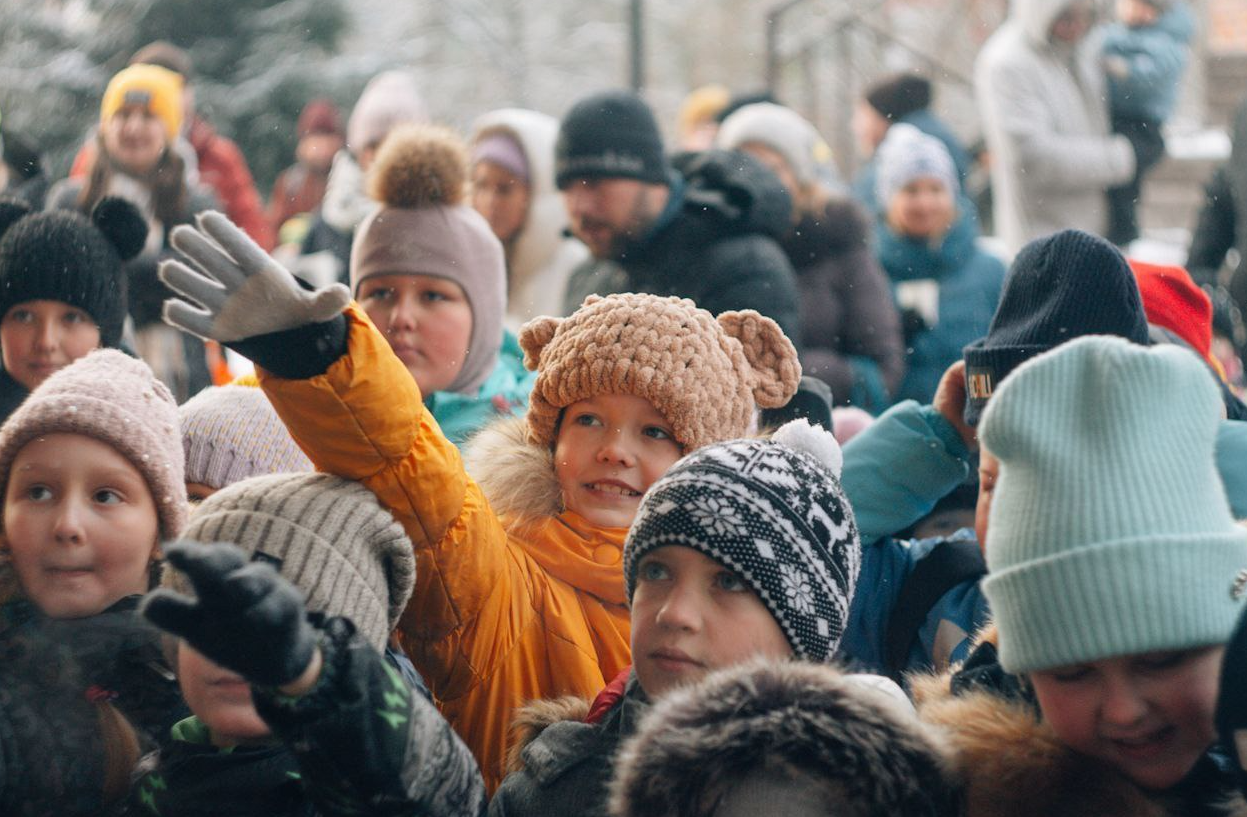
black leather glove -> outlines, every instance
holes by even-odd
[[[221,666],[238,673],[254,684],[276,687],[295,681],[307,669],[316,649],[316,637],[307,620],[300,592],[266,563],[248,562],[245,552],[233,545],[178,542],[165,547],[167,561],[188,576],[198,597],[194,600],[168,590],[156,590],[143,601],[143,613],[157,626],[186,640],[194,649]]]

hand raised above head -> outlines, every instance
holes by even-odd
[[[203,338],[230,342],[328,320],[342,311],[350,301],[350,291],[340,283],[314,290],[305,289],[293,275],[262,250],[249,236],[219,212],[209,211],[197,216],[197,226],[182,225],[172,230],[171,243],[188,261],[168,260],[161,264],[159,278],[182,297],[166,300],[163,311],[165,322]]]

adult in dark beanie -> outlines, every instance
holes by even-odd
[[[852,123],[859,154],[865,161],[852,182],[852,194],[872,212],[876,210],[876,185],[877,163],[875,151],[882,143],[890,127],[898,123],[906,123],[941,141],[947,149],[955,166],[959,183],[964,185],[971,169],[971,158],[959,138],[947,124],[933,113],[930,107],[935,96],[931,80],[913,73],[904,72],[882,78],[868,88],[855,106]]]
[[[126,281],[122,263],[140,253],[147,235],[147,223],[135,207],[120,198],[105,197],[95,206],[89,218],[72,211],[36,212],[20,200],[0,200],[0,362],[0,422],[9,416],[33,389],[54,372],[99,347],[115,348],[120,344],[126,312]]]
[[[574,105],[562,122],[556,147],[555,178],[568,212],[571,232],[586,244],[593,257],[572,273],[563,310],[570,315],[588,295],[631,291],[689,298],[712,313],[751,308],[777,321],[789,338],[800,338],[795,277],[791,265],[776,241],[790,226],[791,201],[778,180],[755,159],[718,151],[682,155],[670,163],[664,155],[662,138],[652,111],[640,97],[623,90],[593,94]]]

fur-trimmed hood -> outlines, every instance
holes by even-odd
[[[981,684],[951,693],[952,673],[911,678],[911,687],[922,721],[941,731],[952,751],[954,767],[965,780],[965,817],[1176,817],[1190,813],[1188,804],[1177,804],[1139,788],[1106,764],[1079,754],[1065,745],[1028,702],[1003,695]],[[1247,805],[1240,796],[1209,792],[1209,802],[1202,813],[1242,817],[1247,814]],[[995,643],[995,627],[986,629],[979,642]]]
[[[696,686],[674,691],[653,706],[619,756],[612,794],[612,813],[617,817],[680,817],[741,812],[743,800],[756,804],[765,792],[767,813],[802,814],[835,814],[958,815],[958,782],[948,772],[944,750],[909,710],[860,676],[847,675],[830,666],[796,662],[754,661],[714,674]]]
[[[555,474],[552,450],[535,444],[528,439],[527,422],[523,416],[500,419],[484,427],[467,442],[462,451],[466,471],[478,483],[490,505],[510,530],[514,525],[556,515],[564,511],[560,489]]]

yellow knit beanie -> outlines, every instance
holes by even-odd
[[[126,105],[138,104],[143,106],[154,116],[162,121],[168,141],[172,143],[180,133],[183,117],[183,77],[158,65],[138,64],[125,68],[114,76],[105,90],[101,104],[101,123],[105,122]]]

